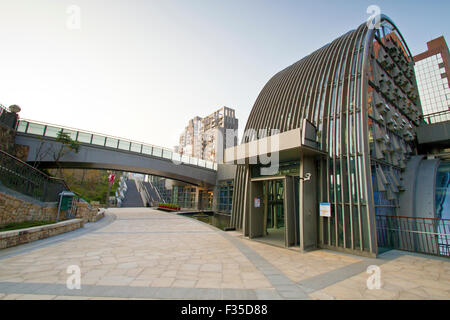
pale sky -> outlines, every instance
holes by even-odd
[[[0,0],[0,105],[18,104],[22,108],[21,117],[103,133],[168,147],[176,145],[180,134],[189,120],[195,116],[205,116],[225,105],[236,110],[241,135],[253,104],[263,86],[274,74],[363,23],[368,17],[366,10],[369,5],[376,4],[396,23],[414,55],[426,50],[426,42],[441,35],[449,39],[449,1],[430,0],[426,1],[410,0],[383,1],[371,0],[336,1],[268,0],[154,0],[83,0]],[[66,27],[71,14],[66,11],[71,4],[81,8],[80,30]]]

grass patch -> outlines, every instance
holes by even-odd
[[[56,223],[56,221],[25,221],[23,222],[17,223],[13,223],[0,227],[0,232],[15,230],[22,229],[39,226],[47,225]]]

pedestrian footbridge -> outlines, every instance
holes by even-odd
[[[116,137],[30,120],[23,119],[17,124],[16,144],[29,146],[27,162],[32,164],[38,161],[41,168],[55,168],[59,166],[63,168],[108,169],[147,174],[164,177],[203,187],[208,187],[216,184],[217,164],[209,161],[178,154],[169,149],[153,145]],[[80,143],[79,152],[67,152],[59,159],[57,164],[55,160],[55,154],[61,145],[56,139],[57,135],[61,130],[69,135],[74,140]]]

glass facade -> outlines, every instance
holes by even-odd
[[[438,53],[422,60],[416,62],[415,70],[417,78],[417,84],[418,86],[424,115],[428,115],[450,110],[450,97],[449,78],[448,80],[443,58],[440,53]],[[450,113],[440,114],[430,118],[431,122],[432,123],[450,120]]]
[[[196,206],[196,190],[194,187],[184,186],[173,186],[171,194],[171,200],[170,202],[178,205],[183,208],[195,208]]]
[[[233,180],[229,180],[227,181],[221,182],[218,187],[218,191],[219,193],[218,198],[217,211],[230,214],[232,210],[232,206],[233,190],[234,186],[233,185]]]
[[[442,162],[439,167],[437,173],[437,179],[435,195],[436,197],[436,211],[435,216],[440,219],[450,219],[450,162]]]

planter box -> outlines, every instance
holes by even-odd
[[[72,231],[77,229],[83,227],[84,223],[83,219],[73,219],[57,223],[48,225],[34,227],[22,229],[0,232],[0,249],[1,249],[35,241],[46,238],[63,233]]]
[[[173,208],[161,206],[158,207],[159,210],[171,212],[180,211],[180,208]]]

